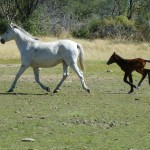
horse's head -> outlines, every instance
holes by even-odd
[[[13,39],[14,39],[14,35],[15,31],[14,33],[15,26],[15,24],[14,26],[11,22],[11,25],[10,23],[6,31],[3,36],[2,36],[0,41],[1,41],[2,44],[5,44],[5,42],[9,41]]]
[[[117,54],[114,52],[109,59],[107,63],[107,65],[109,65],[115,62],[116,62],[116,60]]]

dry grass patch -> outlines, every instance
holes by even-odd
[[[19,52],[16,44],[15,41],[9,41],[11,42],[7,42],[6,44],[0,44],[0,59],[16,59],[20,58],[20,53]]]
[[[114,51],[116,52],[123,57],[127,58],[131,58],[140,57],[147,59],[150,59],[150,54],[149,52],[150,48],[150,44],[146,42],[141,42],[137,43],[135,42],[131,42],[120,40],[100,40],[102,39],[90,40],[78,39],[70,38],[70,39],[80,43],[82,44],[85,52],[85,60],[95,60],[106,61]],[[20,55],[17,47],[15,42],[14,41],[10,41],[4,45],[0,44],[0,59],[19,59],[20,57]],[[38,37],[43,41],[51,41],[58,40],[58,38],[54,37]]]

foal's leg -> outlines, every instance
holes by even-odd
[[[40,87],[48,92],[50,92],[50,88],[45,86],[40,82],[39,75],[39,68],[33,68],[35,79],[35,80],[40,86]]]
[[[133,84],[132,74],[130,74],[129,77],[130,84],[131,82]],[[131,86],[131,88],[129,92],[127,93],[132,93],[134,90],[133,86]]]
[[[82,71],[80,71],[80,70],[77,65],[78,64],[73,63],[75,64],[73,64],[70,66],[77,74],[80,79],[83,89],[84,89],[89,93],[90,93],[90,89],[86,86],[83,75]]]
[[[16,75],[15,79],[12,84],[9,90],[7,91],[9,92],[13,92],[14,89],[16,85],[17,81],[19,78],[28,67],[28,66],[21,65],[21,66],[17,74]]]
[[[56,87],[54,91],[53,92],[53,93],[57,93],[60,89],[60,88],[65,80],[68,76],[69,75],[68,70],[68,66],[64,61],[63,64],[63,76],[61,80],[57,86]]]
[[[131,73],[125,73],[124,78],[125,79],[123,79],[125,83],[129,84],[131,86],[131,90],[133,88],[136,88],[136,86],[132,83],[127,80],[128,75],[131,81],[132,76],[131,78]],[[130,90],[128,93],[132,93],[134,91]]]
[[[138,87],[139,91],[142,84],[143,81],[147,75],[148,74],[149,75],[150,70],[147,69],[143,69],[143,72],[142,77],[139,83],[138,82]]]

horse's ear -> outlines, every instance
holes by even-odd
[[[8,26],[11,27],[12,27],[10,23]]]
[[[12,26],[15,28],[17,28],[17,26],[15,25]]]
[[[115,51],[113,54],[114,55],[116,55]]]
[[[12,21],[9,25],[9,27],[12,27],[13,25]]]
[[[9,27],[17,28],[17,26],[11,22],[11,24],[9,24]]]

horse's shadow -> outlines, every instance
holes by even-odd
[[[50,93],[27,93],[13,92],[0,92],[0,95],[48,95]]]

